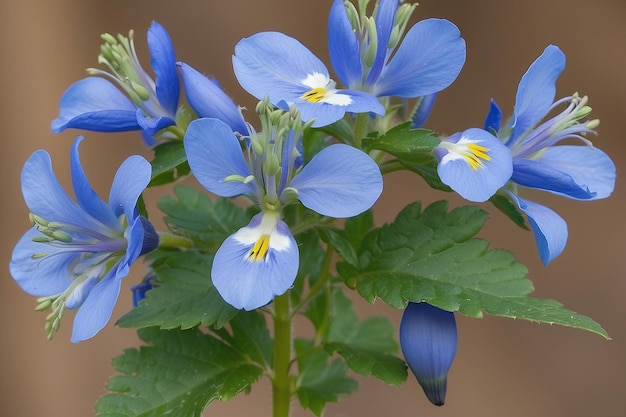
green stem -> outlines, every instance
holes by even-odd
[[[192,240],[182,236],[173,234],[168,232],[163,232],[159,231],[157,233],[159,237],[159,247],[164,247],[187,248],[191,248],[195,245]]]
[[[274,334],[273,361],[273,377],[272,381],[273,397],[273,417],[289,417],[291,395],[289,370],[291,358],[291,326],[290,303],[290,293],[288,292],[274,298]]]
[[[384,175],[389,173],[408,169],[401,162],[396,159],[392,160],[391,160],[383,162],[380,166],[381,173]]]
[[[366,136],[369,123],[369,113],[359,113],[356,117],[354,128],[354,146],[359,149],[363,148],[362,147],[362,139]]]

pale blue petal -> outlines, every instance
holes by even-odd
[[[350,88],[356,88],[361,86],[363,70],[360,55],[358,40],[348,19],[344,4],[344,0],[335,0],[331,7],[328,25],[328,38],[330,59],[334,70],[338,77],[344,84]]]
[[[577,183],[574,178],[567,173],[556,167],[539,160],[515,159],[513,164],[514,168],[514,172],[511,179],[516,183],[526,187],[539,189],[552,192],[556,194],[576,199],[591,199],[596,195],[588,189],[586,185]]]
[[[590,199],[594,200],[606,198],[610,196],[614,189],[616,174],[616,169],[615,165],[609,156],[601,150],[594,147],[562,145],[564,146],[548,147],[538,160],[542,163],[549,165],[569,174],[573,180],[584,188],[587,188],[596,195]]]
[[[72,343],[78,343],[94,336],[108,323],[119,295],[121,284],[120,276],[116,277],[109,275],[96,284],[91,290],[74,318],[73,329],[71,339]]]
[[[27,205],[31,212],[47,220],[93,228],[95,230],[102,230],[102,226],[72,200],[65,191],[58,181],[53,171],[49,154],[42,149],[33,153],[26,162],[23,168],[21,178],[23,196]]]
[[[151,166],[149,162],[139,155],[133,155],[126,159],[118,169],[114,178],[109,195],[109,207],[117,218],[124,213],[127,219],[130,223],[136,216],[135,212],[138,199],[149,183],[151,178]]]
[[[79,145],[84,138],[80,137],[75,140],[72,148],[70,161],[71,165],[71,169],[72,183],[78,204],[88,213],[104,225],[112,229],[119,229],[119,222],[116,216],[108,205],[103,201],[98,196],[91,186],[80,162],[79,149]]]
[[[299,254],[297,245],[286,224],[282,221],[278,221],[277,229],[281,235],[289,238],[290,246],[282,251],[269,249],[266,260],[259,262],[250,262],[245,259],[252,245],[244,245],[235,239],[232,235],[225,240],[215,255],[211,273],[213,283],[219,293],[227,303],[238,309],[253,310],[264,306],[272,301],[274,296],[283,294],[292,286],[297,274],[299,263]],[[258,214],[251,222],[251,226],[255,223],[262,214]]]
[[[35,243],[32,239],[43,235],[32,227],[20,238],[13,251],[9,267],[11,275],[19,286],[27,293],[34,296],[47,296],[59,294],[69,287],[73,280],[69,276],[69,269],[80,254],[66,251],[62,248],[58,248],[44,243]],[[31,255],[43,252],[52,255],[45,258],[33,260]]]
[[[180,89],[179,81],[176,66],[176,59],[173,44],[169,35],[165,28],[157,22],[153,21],[147,33],[147,39],[150,52],[151,65],[156,77],[156,93],[161,107],[166,110],[171,117],[174,117],[177,111]]]
[[[223,91],[218,84],[203,75],[190,66],[184,63],[179,63],[179,65],[187,99],[190,105],[200,118],[216,118],[228,124],[234,132],[238,132],[243,135],[248,135],[249,131],[239,108]]]
[[[192,172],[202,186],[214,194],[224,197],[231,197],[243,194],[255,194],[255,188],[254,181],[247,184],[234,181],[226,182],[225,178],[235,175],[245,178],[252,174],[244,158],[240,142],[228,125],[217,119],[199,119],[192,122],[187,129],[184,140],[185,149]]]
[[[173,118],[168,116],[158,117],[146,116],[142,109],[137,109],[136,116],[137,122],[142,130],[143,136],[145,141],[148,146],[152,146],[155,142],[153,138],[159,131],[165,128],[176,124],[176,122]]]
[[[449,21],[441,19],[427,19],[419,22],[410,29],[387,66],[383,70],[380,77],[372,92],[377,96],[419,97],[439,92],[450,85],[456,78],[460,72],[465,61],[465,43],[457,27]]]
[[[567,224],[556,212],[542,205],[528,200],[525,200],[511,193],[518,206],[527,216],[530,224],[535,236],[536,243],[541,261],[547,265],[562,253],[566,245],[568,234]]]
[[[370,208],[376,201],[382,192],[383,186],[382,176],[378,166],[367,154],[355,148],[342,144],[336,144],[328,147],[319,152],[296,176],[289,185],[298,190],[298,198],[306,207],[324,215],[339,218],[352,217]]]
[[[485,202],[510,179],[513,171],[511,151],[494,136],[488,132],[481,129],[473,128],[465,131],[460,134],[455,134],[446,140],[456,143],[463,138],[486,148],[491,160],[481,160],[482,166],[475,170],[470,165],[464,157],[444,158],[449,151],[442,148],[437,148],[435,153],[440,162],[437,169],[441,181],[467,200],[475,202]]]
[[[537,124],[548,112],[553,103],[556,90],[555,82],[565,67],[565,56],[559,48],[553,45],[549,45],[544,51],[531,65],[520,81],[517,92],[514,113],[514,129],[510,141],[514,142],[517,138]]]
[[[368,74],[365,84],[368,87],[376,84],[387,62],[387,58],[390,51],[387,47],[393,29],[395,17],[398,7],[398,0],[381,0],[378,5],[375,19],[376,23],[377,47],[376,54],[373,65]]]
[[[233,63],[235,74],[240,84],[246,91],[260,100],[268,96],[271,103],[275,105],[282,100],[288,103],[296,102],[310,88],[303,84],[303,80],[314,73],[318,73],[328,77],[328,72],[324,64],[309,50],[297,40],[279,32],[261,32],[239,41],[235,48]]]
[[[93,131],[112,132],[138,130],[139,126],[136,117],[136,106],[113,84],[107,80],[99,77],[89,77],[72,84],[63,94],[60,101],[60,113],[58,118],[52,121],[51,127],[53,133],[58,133],[68,128],[84,129]]]

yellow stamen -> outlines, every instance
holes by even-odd
[[[258,262],[263,261],[267,254],[269,248],[269,244],[270,236],[268,235],[261,235],[254,245],[249,254],[247,259],[251,261]]]
[[[325,97],[326,91],[324,88],[318,87],[310,90],[302,95],[301,98],[302,100],[314,103],[318,103],[320,101]]]
[[[464,155],[464,157],[468,163],[469,163],[473,170],[477,170],[479,168],[484,166],[482,160],[488,161],[492,158],[488,154],[489,149],[480,145],[473,143],[467,144],[467,147],[469,152]]]

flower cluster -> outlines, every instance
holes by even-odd
[[[426,19],[408,27],[415,6],[395,0],[358,0],[358,7],[346,0],[333,0],[327,30],[331,65],[337,78],[333,80],[327,66],[298,40],[279,32],[260,32],[242,39],[234,47],[232,62],[234,75],[243,89],[259,100],[254,121],[221,89],[220,84],[176,57],[170,36],[160,24],[153,22],[146,34],[154,80],[143,68],[136,54],[132,30],[128,36],[104,34],[98,61],[107,69],[88,69],[90,76],[71,85],[61,97],[59,115],[51,124],[55,134],[69,128],[103,132],[138,131],[157,156],[152,164],[136,154],[123,161],[112,183],[108,204],[100,199],[90,185],[79,159],[80,136],[71,149],[71,171],[76,203],[66,194],[53,172],[49,155],[43,149],[32,154],[23,167],[22,187],[32,225],[15,246],[9,270],[21,289],[38,298],[37,310],[50,310],[45,328],[50,337],[58,329],[65,309],[77,309],[71,341],[78,342],[91,338],[108,323],[129,267],[145,254],[160,249],[155,258],[191,248],[210,260],[210,291],[219,293],[226,311],[259,309],[286,322],[321,294],[328,305],[336,287],[355,288],[354,282],[332,273],[376,261],[395,273],[396,252],[411,251],[407,242],[373,241],[381,237],[362,221],[363,245],[330,224],[335,220],[354,217],[371,209],[383,193],[383,174],[402,168],[419,174],[440,189],[452,190],[473,203],[504,198],[520,218],[525,214],[534,233],[541,260],[547,265],[563,251],[567,237],[567,223],[551,209],[519,196],[524,188],[532,188],[583,201],[609,197],[614,188],[615,166],[607,155],[592,145],[586,135],[594,133],[599,121],[590,119],[587,98],[574,94],[554,102],[556,80],[566,65],[564,54],[551,44],[521,78],[512,117],[503,123],[500,108],[493,101],[485,124],[441,138],[422,128],[439,93],[453,83],[465,63],[466,44],[455,24],[443,19]],[[160,185],[164,171],[171,179],[190,172],[204,189],[222,199],[244,196],[251,205],[243,221],[227,229],[215,243],[194,246],[193,233],[156,232],[141,204],[141,195],[148,186]],[[448,374],[457,349],[455,312],[441,309],[442,298],[404,294],[400,288],[396,297],[407,304],[399,328],[400,346],[407,363],[433,404],[444,405]],[[300,225],[288,216],[288,205],[313,219],[306,227],[315,233],[315,248],[326,246],[325,271],[310,279],[306,296],[296,293],[297,307],[278,312],[279,296],[306,288],[299,279],[303,256]],[[132,286],[134,311],[140,311],[145,294],[165,285],[154,262],[142,283]],[[274,350],[274,362],[289,361],[272,369],[271,381],[291,387],[289,326],[282,326],[288,337],[275,337],[275,343],[288,341],[284,359]],[[315,343],[326,340],[333,307],[315,305],[305,316],[328,315],[317,326]],[[584,144],[562,144],[565,139],[579,140]],[[223,339],[228,331],[215,331]]]

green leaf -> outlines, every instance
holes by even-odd
[[[525,278],[527,271],[525,266],[515,261],[513,254],[504,250],[488,250],[488,242],[473,237],[481,228],[486,218],[486,212],[474,206],[465,206],[447,212],[447,201],[433,203],[422,212],[419,203],[411,204],[401,211],[393,223],[384,226],[367,241],[360,257],[361,265],[350,279],[357,281],[358,293],[372,303],[377,297],[395,308],[404,308],[407,301],[424,301],[449,311],[458,311],[471,317],[482,317],[483,312],[493,315],[561,325],[585,330],[607,337],[606,331],[597,323],[591,319],[566,309],[556,301],[532,298],[527,295],[534,290],[531,281]]]
[[[195,188],[188,186],[178,186],[173,189],[176,196],[164,196],[159,199],[158,206],[166,215],[164,220],[168,227],[175,233],[192,239],[197,247],[201,247],[215,251],[227,237],[248,223],[250,219],[243,209],[233,204],[231,200],[224,198],[219,198],[214,201],[206,194]]]
[[[410,128],[410,121],[394,127],[381,136],[374,138],[367,138],[363,140],[363,144],[368,152],[375,149],[385,151],[395,156],[403,156],[408,159],[412,155],[425,154],[432,155],[432,149],[440,143],[440,140],[434,136],[434,132],[426,129],[414,128]]]
[[[139,327],[158,326],[163,329],[181,328],[186,329],[197,325],[221,327],[239,312],[224,301],[213,286],[210,276],[212,261],[212,256],[190,250],[183,252],[174,252],[153,265],[153,270],[157,275],[160,285],[147,292],[145,297],[138,306],[119,319],[117,325],[124,327]]]
[[[318,280],[321,274],[322,266],[325,253],[321,246],[318,233],[314,230],[309,230],[296,236],[297,245],[298,243],[300,261],[297,276],[293,286],[290,292],[292,305],[299,305],[305,283],[308,278],[309,287],[315,284]]]
[[[498,193],[492,196],[489,200],[493,205],[510,219],[518,226],[525,230],[530,230],[526,224],[523,216],[515,204],[511,200],[508,196]]]
[[[329,226],[319,226],[318,229],[321,237],[324,242],[331,245],[342,258],[344,260],[351,265],[356,266],[358,263],[356,252],[350,241],[337,229]]]
[[[180,178],[189,174],[190,170],[182,141],[171,141],[157,145],[154,149],[154,157],[151,162],[152,168],[152,178],[149,187],[170,183]]]
[[[269,334],[266,321],[263,315],[257,311],[240,311],[229,323],[232,334],[227,331],[223,328],[212,330],[225,341],[256,363],[267,368],[271,367],[272,361],[272,351],[273,347],[272,340]]]
[[[356,216],[347,219],[345,223],[345,237],[349,240],[353,247],[357,252],[360,250],[363,239],[368,232],[374,227],[373,214],[371,210],[366,210],[366,211]]]
[[[338,403],[338,396],[342,394],[350,394],[358,389],[358,382],[346,375],[348,369],[344,361],[340,359],[330,360],[328,355],[321,346],[315,347],[312,340],[296,339],[294,345],[297,356],[297,361],[299,374],[296,384],[296,394],[304,409],[309,409],[318,416],[322,415],[325,405],[330,402]]]
[[[392,324],[384,317],[371,317],[361,322],[353,309],[351,302],[341,290],[333,291],[330,324],[328,333],[322,345],[329,354],[336,352],[342,356],[351,369],[361,375],[367,376],[371,375],[389,384],[398,386],[404,383],[407,377],[407,371],[405,362],[394,355],[398,349],[395,336],[396,330]]]
[[[113,367],[122,374],[111,378],[106,388],[113,393],[101,397],[95,407],[99,417],[158,417],[167,415],[173,417],[201,417],[203,410],[215,399],[227,400],[250,387],[263,374],[263,369],[252,363],[238,350],[214,337],[196,330],[160,330],[153,328],[139,329],[139,337],[149,345],[136,349],[129,349],[122,355],[113,360]]]

